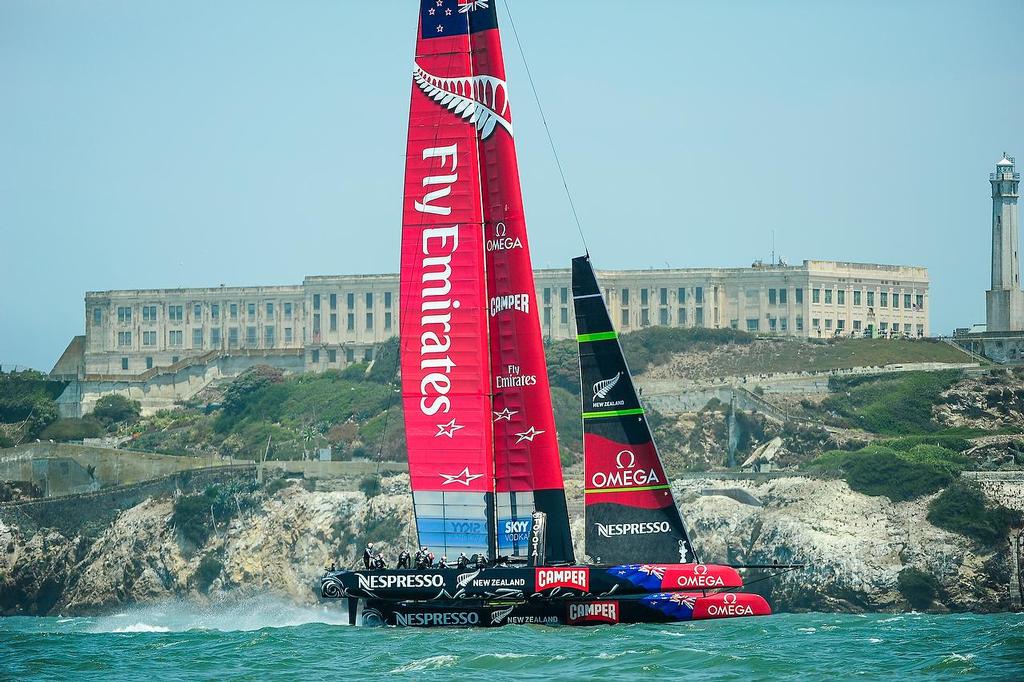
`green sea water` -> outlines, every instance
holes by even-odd
[[[397,678],[450,679],[466,676],[487,682],[501,675],[521,679],[632,679],[640,676],[669,679],[943,679],[966,676],[989,680],[1024,680],[1024,615],[830,614],[782,614],[770,617],[662,625],[609,626],[589,628],[522,626],[469,630],[431,630],[347,627],[336,609],[296,607],[271,600],[213,607],[179,603],[132,608],[106,616],[84,618],[0,618],[0,679],[108,680],[295,679]]]

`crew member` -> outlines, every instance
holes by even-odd
[[[423,546],[416,554],[415,559],[415,566],[417,570],[425,570],[429,564],[427,547]]]
[[[397,569],[410,569],[410,556],[407,551],[403,549],[398,556],[397,565]]]
[[[481,553],[477,553],[475,556],[475,567],[479,569],[485,568],[487,564],[487,560],[485,555]]]
[[[424,547],[425,553],[425,563],[427,568],[433,567],[435,559],[435,555],[430,551],[428,547]]]
[[[379,552],[374,555],[372,564],[374,569],[378,570],[382,570],[388,567],[382,553]]]
[[[373,545],[372,543],[368,543],[364,549],[363,558],[364,567],[367,571],[370,569],[374,558]]]
[[[441,569],[445,569],[449,568],[447,557],[444,555],[442,555],[437,567]]]
[[[460,554],[457,560],[457,568],[460,570],[464,570],[468,568],[469,560],[464,552],[460,552]]]

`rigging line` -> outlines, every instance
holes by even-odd
[[[577,213],[553,139],[541,103],[528,63],[511,14],[510,0],[505,0],[504,5],[509,18],[510,25],[530,83],[546,134],[567,198],[569,205],[586,253],[589,255],[589,250],[580,220]]]

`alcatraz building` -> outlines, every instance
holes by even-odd
[[[74,338],[50,374],[75,381],[64,400],[67,415],[87,411],[98,396],[108,392],[123,392],[142,401],[145,409],[156,409],[189,397],[213,380],[234,375],[255,364],[272,364],[288,371],[320,371],[372,360],[377,346],[400,331],[397,274],[308,276],[300,286],[232,287],[87,292],[85,299],[85,336]],[[926,268],[824,261],[805,261],[800,265],[754,263],[752,267],[598,271],[613,320],[621,332],[656,325],[678,327],[734,328],[756,333],[816,338],[843,335],[903,334],[916,337],[928,335],[929,281]],[[536,292],[526,292],[540,312],[543,334],[550,339],[575,337],[569,268],[536,271]]]

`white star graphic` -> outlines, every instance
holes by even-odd
[[[449,8],[445,10],[445,15],[447,16],[451,16],[452,14],[452,10]]]
[[[438,7],[442,7],[443,5],[443,0],[436,0],[436,6]]]
[[[520,443],[525,440],[532,442],[536,436],[546,432],[542,430],[537,430],[532,425],[527,431],[515,434],[517,438],[516,444]]]
[[[428,11],[429,15],[432,16],[434,15],[436,10],[434,8],[430,8]]]
[[[457,425],[454,417],[450,422],[442,425],[437,425],[439,430],[435,435],[436,438],[443,435],[449,438],[453,438],[455,431],[464,428],[464,425]]]
[[[437,27],[437,31],[438,33],[442,33],[443,31],[443,27],[442,25],[438,25]]]
[[[494,412],[494,421],[505,420],[510,421],[512,416],[519,413],[517,411],[513,411],[506,407],[502,411],[498,412]]]
[[[442,485],[447,485],[453,483],[458,483],[468,487],[472,481],[477,479],[483,476],[483,474],[471,474],[467,465],[459,474],[452,475],[440,473],[440,476],[444,478]]]

